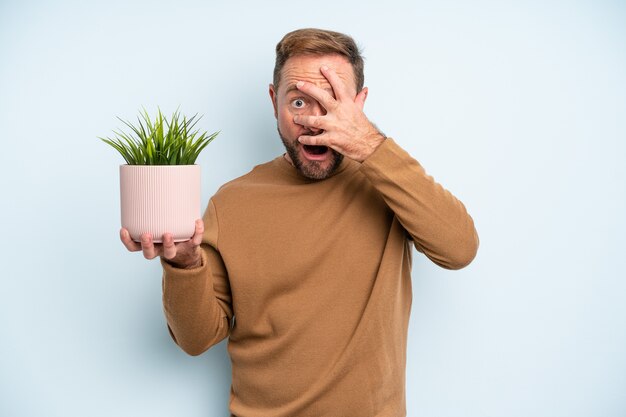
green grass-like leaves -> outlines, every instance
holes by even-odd
[[[134,125],[118,117],[131,131],[127,133],[121,130],[114,130],[115,138],[98,138],[113,147],[122,155],[128,165],[193,165],[199,154],[220,132],[215,132],[209,135],[206,131],[202,133],[193,129],[198,121],[197,114],[189,118],[182,116],[178,110],[174,112],[170,120],[164,117],[159,108],[156,118],[153,122],[144,108],[138,117],[138,124]]]

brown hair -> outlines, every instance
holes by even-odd
[[[337,32],[320,29],[308,28],[296,30],[286,34],[276,47],[276,58],[273,76],[273,83],[277,91],[281,76],[281,72],[284,65],[290,57],[298,55],[313,55],[338,54],[345,56],[353,67],[354,75],[357,91],[358,92],[363,88],[364,82],[364,63],[363,58],[356,43],[350,36]]]

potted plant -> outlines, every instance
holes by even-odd
[[[121,130],[114,131],[115,138],[99,138],[113,147],[122,155],[127,164],[120,165],[120,185],[121,219],[122,226],[128,230],[132,239],[138,242],[145,231],[152,234],[154,242],[162,242],[162,235],[166,232],[172,233],[175,242],[189,240],[195,231],[195,219],[200,218],[201,174],[200,166],[195,164],[198,155],[220,132],[210,134],[193,129],[198,121],[197,114],[188,118],[175,111],[169,120],[159,111],[153,122],[144,108],[138,117],[138,124],[135,125],[118,117],[131,131],[127,133]]]

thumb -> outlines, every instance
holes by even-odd
[[[199,246],[202,242],[203,235],[204,231],[204,224],[203,219],[197,219],[195,222],[195,229],[194,234],[190,240],[191,243],[195,250],[195,246]]]

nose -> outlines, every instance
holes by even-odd
[[[326,110],[317,102],[314,102],[309,108],[309,110],[308,115],[315,116],[322,116],[326,114]],[[308,125],[307,129],[311,131],[314,134],[318,134],[322,132],[322,129],[316,128]]]
[[[310,115],[317,116],[321,116],[326,114],[326,111],[323,106],[322,106],[316,101],[314,101],[310,107]]]

